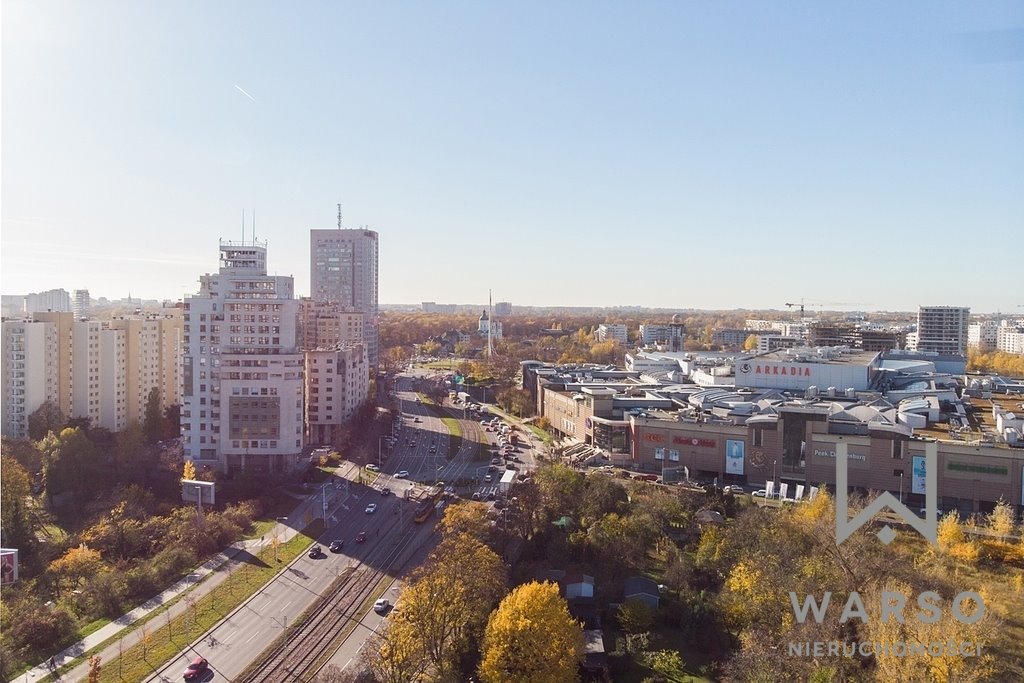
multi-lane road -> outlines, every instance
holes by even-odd
[[[179,680],[187,664],[196,656],[207,657],[214,677],[237,681],[244,670],[283,633],[294,628],[297,617],[324,598],[347,575],[354,584],[357,577],[372,577],[375,590],[365,589],[367,596],[383,588],[392,605],[397,601],[401,568],[421,561],[437,541],[432,522],[418,526],[411,521],[413,502],[405,499],[404,492],[414,483],[452,482],[465,478],[481,479],[491,455],[488,446],[492,438],[471,415],[461,421],[462,439],[458,454],[449,461],[449,428],[425,405],[419,403],[410,378],[400,376],[396,388],[403,418],[397,441],[371,486],[362,484],[373,477],[352,462],[338,469],[335,480],[322,489],[327,496],[327,529],[318,541],[325,552],[315,559],[304,552],[263,588],[151,677],[151,681]],[[356,660],[367,639],[387,617],[362,608],[364,600],[341,620],[355,626],[351,636],[331,656],[330,662],[345,668]],[[330,540],[344,540],[341,552],[333,553],[328,550]],[[523,467],[530,467],[533,459],[523,453]],[[480,449],[488,456],[486,460],[473,460]],[[374,513],[365,512],[370,502],[377,504]],[[381,487],[388,487],[394,495],[381,495]],[[356,542],[359,534],[365,534],[365,542]],[[394,475],[404,470],[409,473],[400,478]]]

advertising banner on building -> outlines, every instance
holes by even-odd
[[[655,460],[664,460],[664,454],[665,448],[654,448],[654,456]]]
[[[745,442],[738,440],[726,440],[726,474],[733,474],[742,475],[744,471]]]
[[[926,490],[926,460],[924,456],[912,456],[912,488],[911,490],[913,494],[925,494]]]
[[[767,481],[766,484],[767,497],[774,497],[774,493],[775,481]]]
[[[808,499],[812,501],[815,499],[818,494],[818,488],[813,486],[809,488],[809,494]]]
[[[779,496],[781,499],[785,499],[787,495],[788,491],[788,483],[784,482],[780,484],[779,491]]]
[[[802,484],[797,484],[794,498],[797,500],[802,500],[805,486]]]
[[[669,449],[669,460],[675,462],[679,462],[680,458],[680,451],[673,449]]]
[[[19,572],[18,553],[18,549],[0,549],[0,584],[7,585],[17,581]]]

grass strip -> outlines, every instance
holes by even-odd
[[[145,679],[226,616],[274,577],[279,571],[303,552],[323,530],[323,520],[316,520],[289,541],[278,546],[276,552],[273,547],[266,547],[253,559],[232,571],[225,580],[205,595],[190,602],[185,612],[171,619],[166,609],[153,611],[147,620],[138,622],[133,631],[138,634],[135,644],[125,648],[119,655],[108,662],[101,662],[100,682],[120,683]]]

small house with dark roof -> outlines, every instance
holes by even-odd
[[[660,602],[660,592],[656,583],[652,580],[648,578],[640,576],[635,576],[626,579],[624,583],[624,600],[628,601],[632,599],[640,600],[646,604],[653,610],[657,610]]]

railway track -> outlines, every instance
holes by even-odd
[[[396,544],[390,547],[378,546],[365,562],[361,562],[347,575],[336,580],[329,592],[308,609],[287,634],[269,647],[237,680],[246,683],[282,683],[286,681],[304,680],[307,675],[312,675],[333,652],[344,633],[344,626],[350,622],[358,623],[361,617],[360,609],[373,593],[375,588],[393,566],[402,564],[398,561],[409,549],[419,526],[408,526]]]

